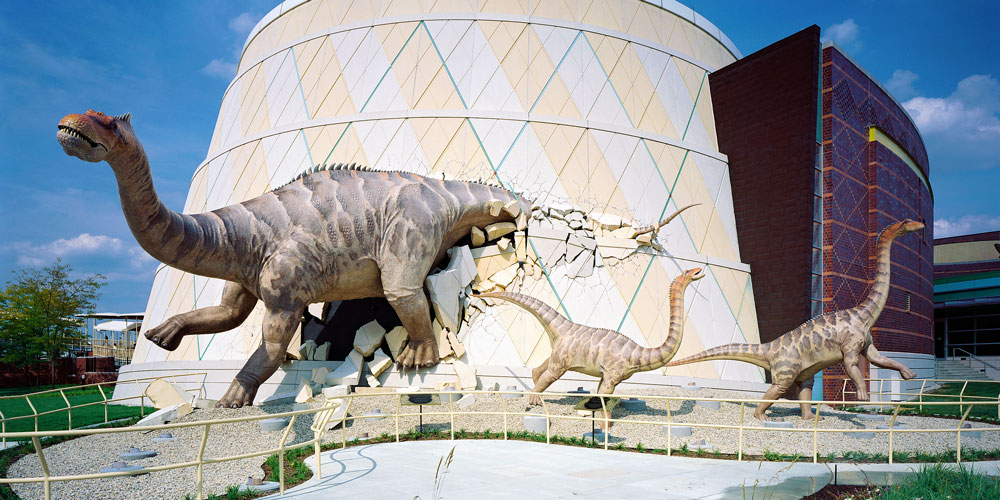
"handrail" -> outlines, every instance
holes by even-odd
[[[140,399],[140,415],[145,417],[145,392],[139,385],[140,381],[150,381],[158,379],[172,379],[175,384],[178,377],[202,376],[198,387],[194,389],[182,389],[188,393],[197,391],[200,398],[204,395],[204,385],[207,372],[192,372],[188,373],[173,374],[156,377],[145,377],[120,381],[108,381],[76,386],[45,390],[32,393],[4,396],[0,396],[0,400],[24,399],[32,413],[7,417],[0,411],[0,429],[4,434],[0,442],[5,448],[9,432],[6,433],[7,422],[18,420],[34,419],[35,432],[39,430],[39,417],[62,412],[67,412],[67,428],[72,430],[72,410],[97,405],[104,405],[104,423],[109,422],[108,409],[109,404],[135,399]],[[65,407],[39,412],[31,401],[31,397],[58,393],[66,404]],[[120,383],[132,383],[135,382],[139,395],[119,398],[108,398],[104,391],[104,385],[116,385]],[[65,392],[84,390],[96,387],[102,399],[74,405],[69,400]]]
[[[959,357],[955,354],[958,350],[964,353],[968,356],[961,356],[970,359],[967,366],[971,369],[975,369],[972,365],[972,361],[974,360],[984,365],[983,371],[986,372],[986,368],[992,369],[998,373],[1000,373],[1000,367],[995,366],[987,362],[981,358],[965,349],[957,347],[952,347],[952,360],[957,357]]]
[[[338,419],[342,433],[339,445],[346,446],[348,422],[364,422],[364,415],[351,416],[348,411],[356,398],[398,396],[396,400],[413,392],[357,393],[330,400],[316,408],[278,413],[158,425],[95,429],[76,429],[53,431],[3,432],[3,438],[30,438],[41,463],[46,464],[39,438],[45,436],[77,436],[202,427],[201,444],[193,461],[146,467],[145,472],[195,467],[198,499],[204,498],[203,485],[203,465],[278,453],[280,490],[285,490],[283,467],[285,451],[310,446],[319,451],[322,436],[326,433],[333,415],[341,405],[346,405],[343,414]],[[456,413],[467,416],[484,415],[522,416],[538,414],[525,411],[508,411],[508,405],[502,402],[504,395],[538,395],[542,397],[543,410],[547,423],[556,420],[591,422],[601,421],[606,426],[615,423],[642,425],[667,425],[668,453],[671,446],[670,426],[683,425],[696,428],[729,429],[739,432],[737,459],[742,461],[745,455],[743,437],[746,431],[809,433],[813,435],[813,461],[818,462],[818,435],[833,433],[886,432],[889,437],[889,463],[893,462],[894,436],[899,434],[955,432],[957,441],[957,461],[961,463],[961,433],[966,432],[998,432],[1000,427],[966,429],[962,427],[974,406],[999,405],[1000,401],[964,401],[965,409],[957,427],[918,429],[897,429],[896,419],[902,406],[912,402],[890,401],[882,404],[895,408],[888,429],[844,428],[819,428],[817,424],[801,428],[774,428],[746,422],[744,417],[747,404],[762,403],[797,406],[799,401],[781,400],[721,398],[689,396],[668,396],[615,394],[616,398],[636,397],[667,402],[667,420],[613,418],[603,412],[601,417],[551,413],[545,398],[581,397],[578,393],[499,391],[461,391],[465,394],[479,394],[498,397],[501,401],[502,411],[465,411],[453,404],[440,411],[401,412],[402,408],[398,403],[395,418],[425,416],[445,416],[452,423],[450,437],[454,440],[454,418]],[[204,453],[212,426],[282,417],[292,417],[276,448],[246,452],[231,456],[205,458]],[[739,422],[735,424],[717,424],[694,422],[678,422],[670,410],[671,402],[692,399],[738,404],[740,408]],[[53,476],[44,464],[42,477],[0,478],[0,483],[20,483],[43,482],[47,500],[51,498],[50,483],[57,482],[121,476],[129,473],[103,473],[61,476]],[[314,436],[300,443],[287,445],[288,435],[297,418],[313,414],[315,418],[310,428]],[[955,405],[948,401],[923,401],[924,406]],[[823,401],[829,405],[854,405],[857,401]],[[600,398],[603,406],[611,395],[592,395]],[[445,391],[419,391],[425,394],[450,394]],[[551,442],[551,429],[546,425],[546,441]],[[396,426],[396,441],[400,441],[400,429]],[[822,406],[816,406],[817,415],[822,411]],[[509,431],[505,426],[504,435],[505,440]],[[606,433],[603,448],[608,446]],[[316,459],[319,466],[319,452]]]

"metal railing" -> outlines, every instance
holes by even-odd
[[[24,399],[32,413],[28,415],[6,417],[0,409],[0,443],[6,448],[8,436],[6,431],[8,422],[29,419],[34,419],[34,432],[39,432],[39,417],[67,411],[67,430],[72,429],[72,410],[91,406],[104,405],[104,423],[108,423],[108,405],[129,400],[139,399],[140,416],[145,417],[145,389],[140,385],[141,381],[152,381],[158,379],[168,379],[177,384],[177,377],[184,377],[201,376],[202,380],[198,384],[197,389],[185,389],[185,392],[198,392],[198,397],[202,397],[204,393],[204,382],[208,372],[195,372],[189,373],[132,379],[127,381],[110,381],[77,386],[60,388],[19,395],[0,396],[0,401],[17,400]],[[46,411],[39,412],[31,401],[32,397],[56,393],[61,396],[67,406]],[[108,398],[103,386],[135,383],[138,390],[138,395],[119,398]],[[103,400],[73,405],[67,396],[67,392],[71,393],[95,388]]]
[[[951,360],[962,362],[971,369],[975,370],[979,370],[988,378],[992,380],[997,380],[1000,376],[1000,368],[987,362],[974,354],[962,348],[956,347],[952,349],[952,355]],[[974,361],[983,366],[980,368],[976,368],[973,364]],[[959,350],[964,354],[960,356],[956,354]]]
[[[322,407],[273,414],[148,426],[37,432],[20,432],[4,433],[4,438],[30,438],[44,473],[39,477],[0,478],[0,483],[21,483],[42,482],[46,499],[51,499],[51,483],[57,482],[125,476],[136,472],[117,472],[54,476],[49,470],[39,438],[50,436],[78,436],[202,427],[201,442],[194,460],[143,468],[142,473],[190,467],[195,467],[197,498],[203,499],[203,477],[205,465],[268,455],[278,453],[278,487],[283,494],[285,490],[284,463],[286,451],[309,446],[315,448],[316,474],[322,479],[320,461],[321,439],[332,423],[341,427],[340,445],[346,448],[348,422],[365,421],[366,415],[350,416],[349,411],[356,398],[396,396],[395,414],[385,416],[395,418],[395,442],[401,441],[400,418],[448,416],[450,439],[455,439],[455,416],[503,416],[503,440],[510,436],[509,421],[511,417],[540,416],[536,413],[509,410],[504,395],[524,396],[534,394],[542,395],[542,413],[546,421],[545,443],[552,443],[551,422],[561,420],[603,423],[603,428],[608,429],[612,423],[665,426],[667,443],[666,454],[671,455],[674,442],[672,427],[681,425],[693,428],[728,429],[738,432],[737,459],[743,461],[745,452],[744,435],[749,432],[788,432],[812,435],[812,461],[817,464],[819,457],[818,435],[829,433],[885,432],[888,436],[888,463],[893,464],[895,439],[901,433],[931,433],[956,432],[956,461],[962,461],[962,434],[968,432],[1000,432],[1000,427],[964,428],[972,408],[983,405],[1000,405],[999,401],[964,401],[965,408],[955,428],[897,428],[896,421],[903,406],[912,406],[913,402],[888,401],[881,404],[894,409],[887,429],[854,428],[819,428],[817,418],[810,428],[776,428],[748,423],[746,416],[747,405],[766,403],[798,406],[799,401],[640,395],[585,395],[600,398],[601,407],[590,416],[554,413],[548,398],[581,398],[579,393],[539,393],[512,391],[461,391],[465,394],[498,397],[501,411],[466,411],[460,407],[456,412],[455,397],[448,398],[447,410],[441,411],[402,412],[401,399],[411,393],[359,393],[328,400]],[[275,418],[291,417],[276,448],[222,457],[206,458],[205,451],[213,426]],[[670,402],[709,401],[739,405],[739,417],[737,424],[716,424],[678,421]],[[666,420],[612,418],[604,412],[610,398],[641,397],[646,400],[666,401]],[[287,446],[288,436],[297,418],[308,415],[316,416],[310,428],[313,438]],[[815,407],[815,415],[821,416],[824,405],[855,405],[857,401],[825,401]],[[954,405],[953,401],[922,402],[926,406]],[[421,394],[455,395],[450,391],[420,391]],[[604,432],[603,449],[609,449],[609,433]],[[332,419],[341,405],[346,405],[337,420]]]
[[[891,402],[884,401],[884,397],[899,397],[899,403],[904,403],[911,406],[915,404],[922,412],[926,397],[945,399],[957,399],[960,414],[969,402],[987,402],[997,405],[997,418],[1000,419],[1000,381],[991,380],[987,381],[958,379],[919,379],[921,386],[917,392],[893,392],[884,390],[885,383],[915,382],[916,378],[908,381],[898,378],[865,378],[865,383],[871,388],[875,382],[878,388],[869,390],[869,401],[853,401],[850,405],[861,405],[871,407],[878,406],[880,411],[884,410],[883,406],[892,406]],[[997,392],[997,397],[966,394],[970,382],[974,384],[989,384],[994,386]],[[958,395],[933,392],[927,392],[928,389],[935,390],[946,383],[963,385]],[[841,393],[841,399],[846,400],[848,394],[857,396],[857,390],[848,390],[847,385],[849,378],[844,378]],[[956,402],[944,401],[943,404],[954,406]],[[879,396],[879,401],[874,401],[875,396]]]

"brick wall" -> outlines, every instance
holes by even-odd
[[[728,155],[735,214],[741,257],[751,267],[761,342],[767,342],[809,319],[812,230],[813,173],[816,151],[816,128],[820,32],[818,27],[812,26],[709,75],[710,85],[720,151]]]
[[[909,165],[880,143],[868,141],[869,127],[876,127],[902,147],[925,174],[928,170],[926,152],[918,133],[903,111],[885,92],[838,50],[831,47],[823,50],[822,81],[822,108],[824,200],[824,312],[854,307],[865,297],[871,285],[875,262],[874,248],[881,228],[905,218],[923,221],[928,225],[923,232],[903,236],[895,241],[892,251],[891,288],[885,309],[872,330],[874,341],[879,350],[933,354],[933,253],[932,242],[933,200],[929,191]],[[824,393],[828,399],[839,399],[845,372],[842,364],[824,370]]]

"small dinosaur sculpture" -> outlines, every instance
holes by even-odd
[[[617,331],[586,326],[571,322],[551,307],[539,300],[522,294],[506,292],[482,293],[478,297],[499,299],[512,302],[527,310],[541,322],[552,344],[551,356],[532,370],[532,378],[535,385],[531,392],[541,393],[569,370],[601,378],[596,392],[600,394],[612,394],[618,384],[638,372],[653,370],[664,366],[677,352],[683,333],[684,314],[683,307],[684,291],[689,284],[703,277],[701,268],[693,268],[674,279],[671,285],[669,301],[670,313],[669,332],[662,346],[645,348]],[[541,396],[534,394],[529,397],[529,404],[541,404]]]
[[[876,253],[876,270],[874,282],[866,298],[857,307],[830,312],[816,317],[770,342],[763,344],[730,344],[716,347],[695,355],[669,363],[668,367],[710,360],[737,360],[751,363],[770,371],[773,383],[761,399],[774,400],[787,393],[796,394],[800,401],[812,401],[813,376],[823,369],[843,361],[849,376],[857,388],[858,400],[867,401],[868,395],[859,365],[862,356],[876,366],[898,371],[905,380],[915,377],[914,372],[900,363],[881,355],[874,345],[870,330],[882,312],[888,296],[890,281],[890,251],[893,240],[902,235],[923,229],[925,224],[908,219],[885,227],[879,235]],[[762,403],[753,414],[759,421],[768,420],[764,413],[772,403]],[[815,418],[809,403],[800,403],[802,419]]]
[[[225,331],[242,324],[260,298],[266,308],[262,329],[263,341],[237,375],[218,405],[222,407],[251,406],[259,386],[276,371],[308,303],[384,296],[397,313],[410,338],[397,361],[403,369],[437,364],[438,350],[431,330],[430,311],[423,285],[429,271],[459,239],[468,235],[471,227],[513,221],[523,230],[532,206],[506,190],[480,183],[434,179],[406,172],[383,172],[343,166],[321,167],[259,197],[206,213],[188,215],[169,210],[159,199],[153,187],[148,159],[133,129],[130,114],[115,117],[93,111],[65,116],[59,123],[57,138],[67,154],[92,162],[107,161],[115,172],[125,219],[140,245],[153,257],[182,271],[227,280],[220,305],[175,315],[146,333],[146,337],[163,349],[176,350],[184,336]]]

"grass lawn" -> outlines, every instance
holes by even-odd
[[[0,399],[0,410],[6,419],[6,432],[34,431],[34,418],[19,419],[11,421],[9,418],[34,414],[24,397]],[[97,404],[72,410],[72,427],[76,428],[105,421],[104,404]],[[59,392],[30,396],[31,403],[38,413],[64,408],[68,406]],[[76,406],[81,404],[104,401],[97,387],[86,387],[84,388],[68,389],[64,391],[71,405]],[[68,411],[61,411],[38,417],[38,430],[64,430],[68,428]],[[140,407],[109,404],[107,408],[107,419],[112,420],[140,415]],[[46,390],[47,387],[4,389],[0,396],[9,396]],[[114,390],[113,384],[101,387],[109,400]],[[144,413],[148,414],[157,410],[147,406]]]
[[[963,396],[975,396],[984,397],[994,400],[994,405],[976,405],[968,416],[975,418],[998,420],[996,400],[1000,391],[1000,384],[983,382],[969,382]],[[923,399],[925,402],[932,401],[958,401],[957,397],[947,397],[950,396],[958,396],[962,391],[962,383],[947,383],[929,395],[925,394]],[[961,417],[966,407],[960,409],[959,404],[954,405],[924,406],[921,414],[934,414],[949,415]],[[988,401],[988,399],[972,399],[972,401]]]

